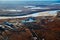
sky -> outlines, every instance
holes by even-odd
[[[60,1],[60,0],[0,0],[1,1]]]

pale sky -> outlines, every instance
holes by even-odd
[[[60,1],[60,0],[0,0],[1,1]]]

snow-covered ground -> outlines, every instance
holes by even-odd
[[[29,17],[33,17],[44,16],[56,16],[57,15],[57,11],[48,11],[44,12],[40,12],[36,13],[23,16],[19,16],[9,17],[0,17],[0,19],[9,19],[18,18]]]

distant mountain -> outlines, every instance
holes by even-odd
[[[36,13],[37,12],[46,11],[48,10],[42,10],[42,9],[35,11],[32,12],[28,7],[28,10],[30,11],[26,11],[27,9],[23,7],[26,6],[31,6],[40,7],[44,8],[43,7],[49,8],[53,10],[60,9],[60,2],[59,1],[55,2],[57,1],[0,1],[0,12],[1,10],[12,9],[18,9],[25,10],[21,13],[0,13],[0,16],[20,16],[30,14]],[[53,4],[53,5],[52,6],[52,4]]]
[[[48,1],[0,1],[0,9],[4,8],[2,9],[6,8],[4,9],[10,9],[11,8],[15,9],[19,7],[19,8],[25,6],[33,6],[44,7],[48,6],[49,7],[53,6],[58,6],[58,4],[56,5],[54,4],[56,3],[60,3],[59,1],[50,1],[52,2]],[[52,5],[53,4],[55,5]],[[60,5],[60,4],[59,4],[59,5]]]

